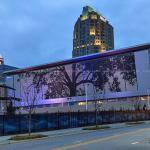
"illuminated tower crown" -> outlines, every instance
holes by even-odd
[[[0,55],[0,65],[4,64],[4,60],[1,54]]]

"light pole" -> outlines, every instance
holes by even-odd
[[[86,112],[88,109],[88,93],[86,92],[88,92],[87,89],[87,88],[89,84],[85,84],[85,88],[86,98]]]

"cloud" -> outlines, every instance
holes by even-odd
[[[91,5],[95,9],[100,11],[110,22],[114,26],[115,36],[115,48],[125,47],[133,45],[138,44],[149,42],[150,37],[149,30],[150,23],[149,18],[150,11],[149,7],[150,3],[149,0],[128,0],[124,1],[116,0],[112,1],[108,0],[82,0],[84,1],[78,0],[74,1],[66,0],[48,1],[50,0],[29,0],[31,1],[23,0],[0,0],[0,29],[1,33],[0,42],[0,53],[2,53],[5,58],[5,62],[10,65],[21,67],[36,65],[53,61],[64,59],[71,58],[72,48],[72,40],[73,30],[74,24],[78,17],[81,13],[83,6],[87,5]]]

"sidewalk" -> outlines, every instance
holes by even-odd
[[[91,132],[95,132],[94,131],[82,130],[84,128],[82,127],[78,128],[64,129],[59,130],[51,131],[37,132],[32,134],[40,134],[47,135],[49,139],[50,138],[57,137],[68,135],[82,134]],[[7,136],[1,136],[0,139],[0,145],[12,144],[13,143],[19,143],[15,141],[11,141],[9,140],[11,136],[11,135]],[[101,126],[110,126],[112,130],[113,129],[116,129],[125,127],[134,126],[132,125],[128,125],[125,123],[118,123],[114,124],[106,124]],[[150,124],[150,121],[145,121],[144,120],[145,124]],[[34,140],[36,140],[35,138]],[[26,139],[25,141],[27,141]],[[18,141],[20,142],[22,141]]]

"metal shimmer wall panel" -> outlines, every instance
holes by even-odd
[[[21,105],[27,105],[32,104],[32,100],[36,97],[36,105],[39,105],[55,103],[61,103],[66,102],[72,98],[75,102],[80,96],[84,101],[87,93],[89,98],[90,96],[92,101],[94,96],[94,95],[101,94],[110,94],[114,93],[116,96],[116,93],[123,93],[128,92],[137,91],[137,79],[134,54],[132,51],[131,53],[121,54],[107,57],[103,58],[97,58],[97,59],[64,65],[60,65],[55,67],[52,67],[45,69],[30,71],[16,75],[14,75],[13,83],[13,87],[16,88],[16,96],[22,99]],[[31,103],[24,102],[28,99],[31,99]]]

